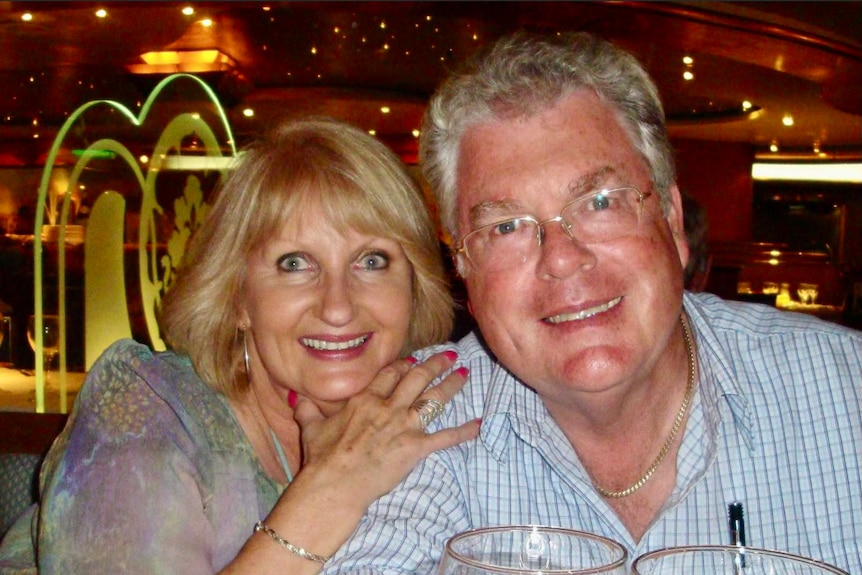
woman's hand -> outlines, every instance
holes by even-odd
[[[442,352],[419,364],[407,359],[397,361],[383,369],[366,390],[350,399],[338,413],[327,417],[308,398],[298,398],[294,407],[295,417],[301,429],[303,466],[265,521],[268,527],[293,545],[323,557],[331,556],[351,534],[369,505],[396,486],[422,458],[434,451],[474,438],[478,434],[479,422],[475,421],[429,434],[423,429],[418,411],[411,406],[418,399],[435,400],[445,404],[465,385],[467,373],[463,368],[456,369],[434,387],[428,388],[429,384],[451,367],[456,358],[455,352]],[[227,573],[275,573],[316,574],[322,565],[288,551],[265,535],[258,534],[251,537]]]
[[[453,351],[436,354],[420,364],[407,359],[397,361],[383,369],[367,389],[349,400],[341,411],[326,418],[311,400],[299,397],[295,408],[295,417],[301,428],[303,463],[301,474],[318,475],[318,480],[331,481],[331,487],[351,494],[351,498],[362,512],[376,499],[389,491],[423,458],[432,452],[474,438],[478,432],[478,422],[470,422],[461,426],[428,433],[423,429],[418,411],[411,407],[418,399],[436,400],[445,405],[465,384],[467,373],[465,368],[456,369],[438,384],[428,389],[429,383],[450,368],[457,357]]]

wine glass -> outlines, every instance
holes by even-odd
[[[542,575],[563,574],[626,574],[627,553],[624,547],[615,541],[596,535],[564,528],[533,526],[500,526],[475,529],[455,535],[447,543],[437,575],[477,575],[500,574]]]
[[[59,324],[57,315],[42,315],[42,350],[45,374],[45,385],[48,386],[48,375],[51,371],[54,358],[57,356],[59,349]],[[30,315],[28,319],[27,332],[27,338],[30,346],[34,353],[37,353],[36,334],[36,319],[34,315]]]
[[[699,573],[717,575],[850,575],[836,567],[808,558],[783,552],[745,547],[727,545],[725,546],[692,546],[668,548],[647,553],[635,559],[632,566],[633,575],[673,575],[685,573]]]
[[[819,286],[817,284],[807,283],[800,283],[797,288],[797,293],[802,304],[815,304],[819,290]]]

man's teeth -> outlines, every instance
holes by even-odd
[[[620,296],[606,303],[571,314],[563,314],[549,317],[544,320],[548,323],[555,324],[571,321],[582,320],[606,311],[616,306],[621,301],[622,297]]]
[[[357,347],[363,344],[368,338],[368,336],[362,336],[351,340],[339,342],[334,342],[308,338],[301,338],[301,343],[306,346],[316,350],[327,351],[339,351]]]

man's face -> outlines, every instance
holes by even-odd
[[[461,255],[461,263],[474,315],[488,344],[503,364],[551,404],[575,402],[581,394],[602,391],[648,379],[659,361],[680,315],[683,286],[682,267],[689,254],[684,238],[679,193],[674,186],[669,215],[663,214],[658,193],[652,189],[648,167],[631,144],[613,111],[590,91],[581,90],[546,112],[534,116],[477,125],[464,135],[458,172],[458,223],[461,236],[480,226],[520,215],[533,215],[539,222],[557,216],[565,205],[577,198],[604,189],[632,186],[650,196],[643,200],[641,221],[628,235],[607,242],[586,244],[569,237],[558,222],[546,223],[543,244],[531,258],[498,272],[475,267]]]

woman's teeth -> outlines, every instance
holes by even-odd
[[[549,317],[544,320],[548,323],[555,324],[572,321],[582,320],[606,311],[616,306],[621,301],[622,295],[608,302],[571,314],[563,314]]]
[[[346,341],[336,342],[307,338],[301,338],[301,343],[306,346],[316,350],[327,351],[340,351],[357,347],[363,344],[368,338],[368,336],[362,336]]]

